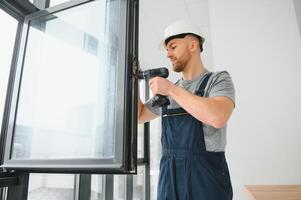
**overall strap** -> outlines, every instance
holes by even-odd
[[[202,97],[204,96],[205,89],[209,79],[213,73],[211,72],[207,74],[206,74],[204,79],[198,89],[195,94],[199,96],[203,96]]]
[[[161,109],[161,117],[163,117],[167,112],[167,106],[163,107]]]

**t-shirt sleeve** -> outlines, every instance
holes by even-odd
[[[153,113],[159,116],[160,114],[161,116],[161,108],[157,107],[155,108],[151,106],[153,101],[154,97],[153,97],[149,99],[145,102],[145,106]]]
[[[219,72],[215,72],[213,75],[212,79],[212,83],[210,84],[210,88],[208,89],[209,93],[208,97],[212,97],[225,96],[229,98],[233,101],[235,107],[235,90],[234,85],[232,79],[230,75],[227,71],[221,71]]]

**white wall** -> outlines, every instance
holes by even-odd
[[[300,87],[301,65],[301,43],[293,1],[289,0],[231,0],[225,1],[211,0],[209,5],[213,56],[215,70],[227,69],[233,77],[237,96],[236,108],[228,127],[228,135],[227,156],[233,183],[235,200],[249,200],[244,190],[244,185],[251,184],[301,184],[301,91]]]
[[[202,31],[203,36],[205,37],[204,50],[202,54],[203,63],[206,65],[207,69],[212,70],[212,52],[211,37],[209,19],[209,0],[152,0],[140,0],[139,3],[139,50],[139,56],[140,66],[143,70],[160,67],[167,67],[170,73],[168,79],[173,82],[176,82],[181,77],[181,73],[173,72],[170,61],[166,56],[166,50],[159,51],[159,45],[163,38],[164,34],[164,29],[170,24],[178,20],[189,20],[196,24]]]

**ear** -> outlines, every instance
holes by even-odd
[[[191,40],[190,43],[190,50],[191,52],[195,52],[198,48],[198,45],[196,41],[195,40]]]

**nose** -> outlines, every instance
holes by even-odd
[[[167,56],[166,54],[167,58],[171,59],[169,58],[171,58],[171,54],[172,54],[170,50],[167,50]]]

